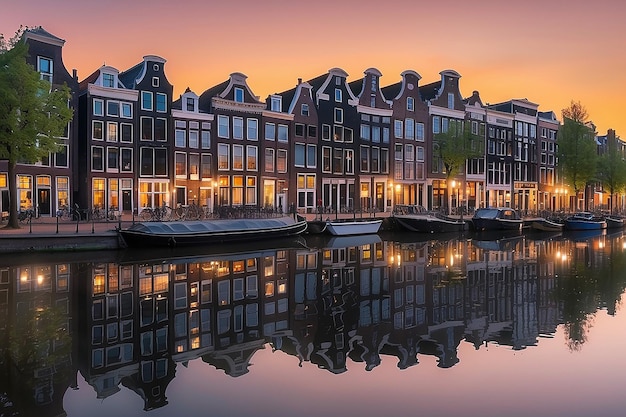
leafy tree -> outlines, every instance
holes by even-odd
[[[68,106],[70,91],[66,85],[60,87],[52,85],[47,81],[40,79],[40,74],[27,62],[28,54],[28,44],[21,39],[26,28],[20,28],[9,41],[0,35],[0,159],[7,160],[10,200],[8,228],[19,228],[17,197],[17,163],[34,163],[57,149],[57,136],[61,135],[71,119],[73,112]]]
[[[598,157],[598,173],[597,177],[602,184],[604,188],[608,190],[611,196],[609,209],[612,214],[614,198],[618,191],[622,189],[626,186],[626,163],[623,158],[625,158],[618,146],[618,138],[616,138],[613,131],[608,131],[606,148],[603,153]]]
[[[569,107],[562,110],[563,121],[563,125],[559,131],[557,138],[559,164],[565,179],[571,186],[574,190],[576,197],[579,192],[584,190],[589,181],[595,178],[597,165],[597,154],[596,145],[594,139],[594,130],[588,122],[588,114],[586,109],[581,103],[572,101]],[[585,209],[587,206],[587,200],[585,195]]]
[[[434,153],[442,163],[445,169],[446,179],[446,184],[450,184],[450,179],[460,174],[468,159],[480,157],[484,155],[484,139],[478,135],[471,132],[471,123],[467,122],[450,120],[448,130],[434,135],[435,142]]]

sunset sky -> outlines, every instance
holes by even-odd
[[[198,94],[227,79],[231,72],[244,72],[252,89],[263,100],[269,94],[293,88],[299,78],[309,80],[335,67],[345,69],[351,81],[361,78],[367,68],[374,67],[382,71],[381,86],[397,83],[403,70],[412,69],[422,76],[421,85],[440,80],[439,71],[451,68],[461,74],[460,87],[465,98],[478,89],[484,102],[495,103],[515,98],[525,98],[540,105],[540,111],[553,110],[561,119],[561,112],[572,100],[582,102],[601,135],[611,128],[626,139],[626,44],[626,3],[622,0],[525,0],[518,3],[492,0],[423,2],[412,0],[362,1],[322,0],[311,1],[285,0],[177,0],[126,1],[114,0],[0,0],[0,32],[9,37],[21,26],[39,26],[65,40],[64,62],[68,70],[75,68],[81,81],[104,63],[123,71],[141,61],[144,55],[157,55],[167,59],[166,74],[173,86],[175,99],[188,87]]]

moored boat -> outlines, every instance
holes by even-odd
[[[405,229],[413,232],[430,233],[437,233],[460,232],[465,230],[466,222],[463,220],[449,217],[438,214],[427,212],[422,206],[400,205],[394,208],[393,217],[400,226]]]
[[[536,231],[553,232],[562,231],[564,227],[563,223],[544,218],[540,218],[536,219],[533,219],[531,223],[531,228]]]
[[[605,220],[607,224],[607,228],[612,229],[618,229],[623,228],[626,224],[624,220],[624,218],[612,216],[607,216],[606,215]]]
[[[569,230],[599,230],[607,228],[607,221],[603,218],[592,213],[588,212],[578,212],[571,216],[566,219],[564,225],[564,229]]]
[[[366,234],[374,234],[378,232],[382,224],[382,219],[352,219],[348,220],[327,220],[326,225],[326,230],[331,234],[335,236],[344,236]]]
[[[283,217],[252,219],[224,219],[180,222],[175,221],[163,222],[142,222],[136,223],[127,229],[118,230],[119,235],[125,244],[130,247],[161,246],[167,246],[171,247],[201,244],[216,244],[227,242],[254,240],[269,238],[276,238],[296,235],[304,232],[307,227],[306,219],[300,216],[294,218],[290,216]]]
[[[473,226],[476,231],[505,230],[521,230],[523,224],[523,220],[520,216],[518,212],[511,208],[505,207],[501,207],[499,208],[481,208],[477,210],[472,218],[472,222]]]

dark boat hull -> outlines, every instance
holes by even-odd
[[[297,235],[303,233],[307,227],[306,219],[290,222],[286,222],[279,219],[255,219],[253,220],[218,220],[198,222],[193,222],[189,225],[183,224],[186,222],[153,222],[139,223],[128,229],[118,231],[125,244],[130,247],[172,247],[198,245],[210,245],[228,242],[254,241],[261,239],[271,239]],[[195,231],[192,226],[197,226]]]
[[[399,215],[394,216],[395,220],[404,228],[410,231],[424,233],[439,233],[460,232],[465,229],[465,222],[448,219],[442,219],[434,216],[422,215]]]
[[[493,219],[488,219],[482,218],[478,219],[474,218],[472,222],[474,229],[478,231],[508,230],[521,230],[523,224],[522,220]]]

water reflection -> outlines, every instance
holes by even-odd
[[[351,362],[370,372],[384,361],[395,361],[400,370],[415,366],[425,356],[433,356],[440,368],[461,366],[458,350],[461,343],[470,343],[477,350],[494,342],[518,350],[540,344],[541,337],[553,337],[558,325],[564,325],[569,349],[580,350],[588,339],[588,330],[599,307],[613,315],[626,283],[626,238],[622,233],[611,235],[445,237],[431,241],[414,234],[383,237],[377,235],[342,238],[311,236],[280,242],[259,242],[253,246],[188,249],[184,250],[110,252],[74,255],[84,259],[63,259],[59,254],[48,260],[25,257],[0,258],[0,402],[6,415],[62,415],[65,391],[78,387],[77,378],[84,378],[98,399],[113,397],[124,387],[143,400],[143,410],[155,410],[168,404],[166,392],[179,367],[197,359],[235,378],[252,371],[250,365],[256,352],[266,346],[296,358],[299,367],[316,367],[334,374],[346,373]]]

